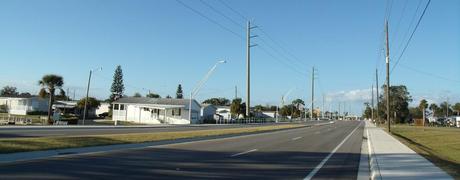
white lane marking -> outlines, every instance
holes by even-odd
[[[324,165],[332,156],[348,139],[361,125],[363,123],[360,123],[355,129],[342,140],[340,144],[336,146],[330,154],[321,161],[321,163],[316,166],[304,179],[305,180],[310,180]]]
[[[243,152],[231,155],[231,157],[234,157],[242,155],[256,151],[257,151],[257,149],[254,149],[250,150]]]
[[[291,139],[294,141],[302,138],[303,137],[301,137],[296,137]]]

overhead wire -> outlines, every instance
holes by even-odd
[[[234,31],[221,24],[215,20],[214,20],[211,18],[210,18],[204,14],[190,6],[186,4],[180,0],[176,0],[176,2],[177,2],[183,6],[188,9],[212,23],[215,24],[224,30],[229,32],[234,35],[243,40],[244,39],[242,35],[237,33]]]
[[[240,23],[237,22],[220,11],[215,8],[211,5],[205,1],[204,0],[200,0],[200,2],[210,9],[216,13],[220,15],[234,24],[244,29],[244,26]]]
[[[390,75],[396,67],[400,61],[406,50],[410,43],[410,42],[414,35],[416,31],[420,24],[420,23],[424,16],[428,7],[430,4],[431,0],[428,0],[428,1],[418,21],[407,42],[397,60],[394,64],[390,72]]]

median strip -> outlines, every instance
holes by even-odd
[[[289,124],[287,125],[279,125],[255,127],[239,128],[224,129],[204,130],[169,132],[140,133],[130,134],[95,135],[87,136],[56,137],[21,138],[7,139],[0,139],[0,154],[21,152],[50,150],[71,148],[75,148],[96,146],[122,144],[129,144],[151,142],[173,140],[194,138],[214,136],[243,134],[270,131],[303,127],[306,125],[298,124]]]

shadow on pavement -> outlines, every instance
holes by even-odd
[[[0,165],[0,179],[116,179],[303,179],[329,154],[327,153],[286,151],[282,152],[255,152],[235,157],[230,156],[239,152],[218,152],[164,148],[150,148],[146,149],[95,155],[76,155],[64,157],[58,157],[49,159],[17,163],[6,165]],[[320,179],[356,179],[359,164],[360,154],[346,153],[336,153],[314,177]]]

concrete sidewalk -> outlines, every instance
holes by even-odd
[[[452,177],[426,159],[409,148],[390,135],[382,129],[377,127],[366,120],[366,134],[368,138],[369,156],[371,175],[371,179],[382,179],[384,180],[391,179],[453,179]]]

